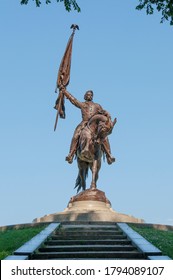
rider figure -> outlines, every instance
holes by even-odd
[[[74,105],[80,109],[81,109],[82,119],[81,123],[76,127],[73,137],[71,142],[70,151],[67,157],[66,156],[66,161],[68,161],[68,163],[72,163],[73,159],[74,156],[77,150],[78,142],[81,131],[86,125],[89,119],[96,114],[100,113],[108,117],[110,117],[110,115],[107,111],[103,110],[101,106],[98,104],[93,102],[93,91],[89,90],[85,93],[84,97],[85,101],[83,102],[78,101],[75,97],[70,94],[64,87],[63,89],[63,93],[70,102]],[[111,154],[110,146],[108,138],[106,137],[102,144],[103,151],[105,152],[108,164],[112,164],[115,160],[115,159]]]

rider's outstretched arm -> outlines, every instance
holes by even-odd
[[[64,88],[63,90],[63,94],[65,95],[67,99],[69,99],[70,102],[77,107],[80,108],[82,107],[82,102],[81,102],[78,100]]]

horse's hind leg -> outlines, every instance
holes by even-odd
[[[93,189],[97,188],[96,187],[97,173],[97,160],[94,160],[93,163],[91,170],[92,168],[92,180],[90,188]]]
[[[101,161],[99,158],[97,161],[97,168],[95,176],[95,180],[96,184],[99,176],[99,172],[101,167]]]

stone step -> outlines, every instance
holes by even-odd
[[[94,251],[90,252],[84,251],[77,252],[79,251],[67,252],[48,252],[50,253],[41,252],[33,255],[33,259],[41,260],[42,259],[85,259],[89,259],[93,258],[94,259],[98,259],[102,258],[107,259],[113,258],[114,259],[144,259],[144,258],[143,254],[135,250],[136,251],[120,251],[116,252],[108,251],[99,251],[101,252]]]
[[[65,245],[97,245],[129,245],[131,244],[131,241],[124,239],[118,239],[114,240],[110,239],[105,240],[105,239],[103,240],[49,240],[44,243],[46,245],[52,246]]]
[[[117,226],[117,223],[114,222],[100,221],[95,222],[97,221],[69,221],[71,222],[65,221],[67,222],[61,222],[61,226],[67,226],[71,227],[69,226],[84,227],[91,226],[95,227],[94,226],[98,227],[98,226],[102,227],[103,225],[103,227],[112,226]]]
[[[64,234],[64,235],[61,234],[57,235],[52,235],[51,238],[53,240],[84,240],[111,240],[122,239],[126,239],[126,236],[120,233],[119,234],[115,234],[105,235],[107,234],[103,235],[104,234],[100,235],[96,234],[95,235],[91,234],[81,235],[82,234],[70,235],[70,234],[68,235]]]
[[[93,246],[87,245],[70,245],[65,246],[49,246],[41,247],[39,250],[39,252],[72,252],[74,251],[79,252],[84,251],[84,250],[88,252],[99,251],[133,251],[136,249],[131,245],[91,245]]]
[[[79,234],[89,234],[87,233],[96,234],[117,234],[121,232],[123,232],[119,229],[108,229],[110,230],[106,229],[108,230],[100,229],[98,230],[94,228],[95,229],[60,229],[55,231],[55,234],[74,234],[72,235]]]
[[[101,225],[103,226],[98,225],[100,226],[94,225],[87,225],[83,226],[81,225],[79,226],[75,225],[77,226],[73,225],[74,226],[70,225],[66,225],[65,227],[65,225],[61,227],[60,230],[63,229],[61,230],[72,231],[81,231],[90,230],[90,231],[94,230],[101,231],[99,230],[103,231],[102,230],[106,231],[113,230],[115,231],[120,229],[116,226],[115,225],[111,226],[107,226]]]
[[[113,261],[118,260],[145,260],[147,259],[142,256],[140,259],[140,257],[136,258],[129,258],[131,259],[123,257],[121,258],[109,258],[109,259],[106,257],[101,257],[97,258],[99,257],[95,258],[93,257],[87,258],[83,257],[85,258],[72,257],[64,258],[61,259],[57,258],[50,258],[47,260],[83,260],[81,261],[86,260],[115,260]],[[40,260],[39,256],[37,259],[38,260]],[[43,260],[45,259],[40,259]]]
[[[104,236],[107,235],[105,236],[112,235],[118,235],[123,234],[122,231],[118,230],[110,230],[106,231],[102,230],[99,231],[95,230],[89,230],[77,231],[73,231],[59,230],[54,233],[54,235],[60,236],[61,235],[72,236],[76,236],[80,235],[84,236],[89,235],[93,235],[93,236],[95,235],[100,236],[100,235]]]

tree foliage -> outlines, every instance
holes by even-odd
[[[80,8],[77,3],[76,0],[55,0],[58,2],[64,2],[65,9],[69,12],[73,9],[72,8],[77,11],[80,12]],[[42,4],[41,0],[33,0],[38,8],[39,6],[40,8],[41,2]],[[24,5],[28,4],[29,0],[20,0],[21,4],[26,4]],[[51,0],[44,0],[46,4],[52,3],[51,2]]]
[[[160,22],[162,23],[166,20],[170,21],[170,25],[173,25],[173,0],[139,0],[139,5],[135,8],[138,10],[146,9],[146,13],[149,14],[153,14],[154,12],[154,8],[158,10],[159,13],[160,11],[162,15],[161,20]]]
[[[136,9],[139,10],[146,10],[146,13],[149,14],[153,14],[154,12],[154,10],[156,10],[162,14],[161,19],[161,23],[162,23],[166,20],[170,22],[170,25],[173,25],[173,0],[137,0],[139,1],[139,5],[136,6]],[[66,10],[69,12],[73,9],[79,12],[80,12],[80,8],[76,0],[54,0],[58,2],[63,2]],[[43,0],[33,0],[35,3],[37,7],[39,7],[43,1]],[[21,4],[28,4],[29,0],[20,0]],[[44,2],[47,4],[51,3],[52,0],[44,0]],[[88,0],[84,0],[86,1]]]

